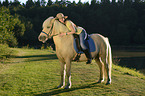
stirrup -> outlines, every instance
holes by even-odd
[[[88,59],[86,63],[87,64],[91,64],[91,61],[93,60],[89,59]]]
[[[73,59],[73,61],[77,61],[78,62],[81,54],[79,53],[77,53]]]

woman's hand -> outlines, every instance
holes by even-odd
[[[62,36],[66,35],[66,33],[62,33],[58,35],[61,37],[64,37]]]

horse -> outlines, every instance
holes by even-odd
[[[65,33],[69,32],[68,28],[63,24],[61,23],[53,17],[49,17],[44,21],[42,27],[44,28],[38,37],[39,41],[42,41],[44,44],[49,38],[53,37],[54,42],[56,49],[56,54],[59,60],[59,62],[61,66],[61,70],[60,75],[61,73],[61,79],[60,84],[58,87],[58,88],[62,88],[65,87],[65,90],[66,89],[71,88],[71,64],[73,59],[76,54],[76,50],[75,52],[73,43],[74,41],[74,36],[72,35],[59,36],[60,33]],[[98,81],[98,83],[102,83],[104,80],[104,73],[106,73],[107,80],[106,84],[111,84],[111,74],[112,62],[112,58],[111,47],[108,38],[103,36],[99,34],[91,34],[91,36],[90,36],[94,41],[96,49],[94,52],[91,52],[91,55],[94,60],[95,60],[99,67],[100,71],[100,77]],[[87,59],[85,55],[83,54],[81,54],[80,61],[86,61]],[[65,75],[67,75],[67,85],[65,86]]]

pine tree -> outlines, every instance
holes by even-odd
[[[38,7],[40,7],[40,0],[37,0],[37,2],[35,2],[35,6]]]
[[[96,0],[91,0],[91,5],[95,5],[96,4]]]
[[[137,44],[141,44],[145,43],[145,37],[143,31],[140,29],[139,29],[134,36],[134,42]]]
[[[45,0],[41,0],[41,6],[45,6],[46,2]]]
[[[59,4],[59,1],[57,0],[55,2],[55,4]]]
[[[26,8],[30,8],[34,6],[34,2],[32,0],[28,0],[26,3]]]
[[[48,1],[47,5],[50,6],[53,4],[52,0],[48,0]]]
[[[82,5],[82,4],[81,0],[79,0],[78,5]]]
[[[14,6],[19,6],[20,4],[21,3],[17,0],[13,0],[15,1],[10,4]]]
[[[9,2],[10,1],[6,0],[4,2],[3,0],[3,5],[7,7],[9,6]]]

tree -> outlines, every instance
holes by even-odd
[[[2,5],[1,0],[0,2],[0,8]]]
[[[45,6],[46,2],[45,0],[41,0],[41,6]]]
[[[145,36],[142,30],[140,29],[139,29],[134,36],[134,42],[137,44],[145,44]]]
[[[3,5],[7,7],[9,6],[9,2],[10,1],[6,0],[4,2],[3,0]]]
[[[116,1],[117,0],[112,0],[113,5]]]
[[[34,6],[34,4],[33,0],[28,0],[26,3],[26,8],[28,8],[28,9]]]
[[[26,30],[23,37],[21,39],[21,46],[24,45],[31,44],[32,45],[37,44],[36,41],[38,41],[37,36],[38,38],[38,34],[34,31],[33,24],[25,18],[24,21],[25,19],[25,26]]]
[[[20,4],[21,3],[17,0],[13,0],[15,1],[10,4],[13,6],[19,6]]]
[[[17,15],[15,15],[14,19],[15,17],[14,22],[14,30],[13,28],[14,36],[18,39],[22,39],[20,38],[24,35],[25,29],[25,25],[19,20],[19,16]]]
[[[60,3],[61,5],[65,5],[66,4],[66,0],[61,0]]]
[[[5,43],[9,45],[10,46],[16,46],[17,44],[17,40],[15,36],[16,36],[18,37],[23,35],[25,30],[24,26],[18,18],[11,15],[10,16],[10,12],[9,9],[5,8],[6,7],[1,7],[0,10],[0,15],[1,19],[0,26],[0,43],[3,44]]]
[[[112,35],[111,33],[111,37],[114,37],[112,38],[111,39],[112,43],[116,45],[126,45],[130,44],[130,37],[129,30],[128,30],[126,25],[120,24],[118,26],[117,32],[116,30]]]
[[[81,6],[82,4],[81,0],[79,0],[78,5]]]
[[[129,8],[131,7],[132,0],[125,0],[124,3],[124,7]]]
[[[95,5],[96,4],[96,0],[91,0],[91,5]]]
[[[145,18],[145,3],[139,0],[135,0],[135,2],[131,0],[118,0],[118,2],[114,2],[117,0],[112,0],[112,3],[110,3],[110,0],[102,0],[102,2],[98,3],[96,2],[100,0],[91,0],[91,5],[88,3],[82,3],[81,0],[77,3],[73,0],[72,4],[70,1],[66,0],[57,0],[53,2],[52,0],[46,0],[48,1],[46,4],[45,0],[27,0],[26,5],[26,6],[19,7],[11,6],[12,2],[9,5],[5,3],[5,5],[9,7],[10,9],[12,14],[14,15],[15,13],[20,15],[21,16],[17,18],[24,17],[23,23],[26,20],[25,25],[26,31],[24,35],[26,42],[24,43],[28,43],[34,41],[34,43],[37,39],[37,35],[35,39],[35,37],[34,34],[36,35],[40,33],[41,29],[42,29],[41,26],[44,20],[50,16],[54,16],[59,12],[61,12],[70,17],[68,19],[72,20],[76,25],[84,27],[89,34],[93,33],[97,33],[96,32],[108,37],[111,39],[111,43],[116,44],[131,44],[136,43],[135,38],[142,36],[138,34],[137,35],[138,29],[142,30],[141,34],[145,34],[145,22],[144,24]],[[30,33],[34,33],[32,35],[34,36],[32,39],[30,35]],[[19,24],[18,21],[15,28],[19,29],[17,28]],[[14,35],[18,38],[21,36],[16,36],[16,32]],[[4,2],[8,1],[9,0],[4,0]],[[44,7],[39,7],[41,6],[46,6]],[[19,28],[21,29],[20,25]],[[30,27],[31,25],[31,28],[27,28]],[[29,42],[26,41],[29,40]],[[17,1],[19,0],[14,0]]]
[[[135,0],[135,3],[138,3],[142,0]]]
[[[110,3],[110,0],[101,0],[102,3]]]
[[[55,4],[59,4],[59,1],[57,0],[55,2]]]
[[[50,6],[53,4],[52,0],[48,0],[48,1],[47,5]]]
[[[40,0],[37,0],[37,2],[35,2],[35,6],[38,7],[40,7]]]

